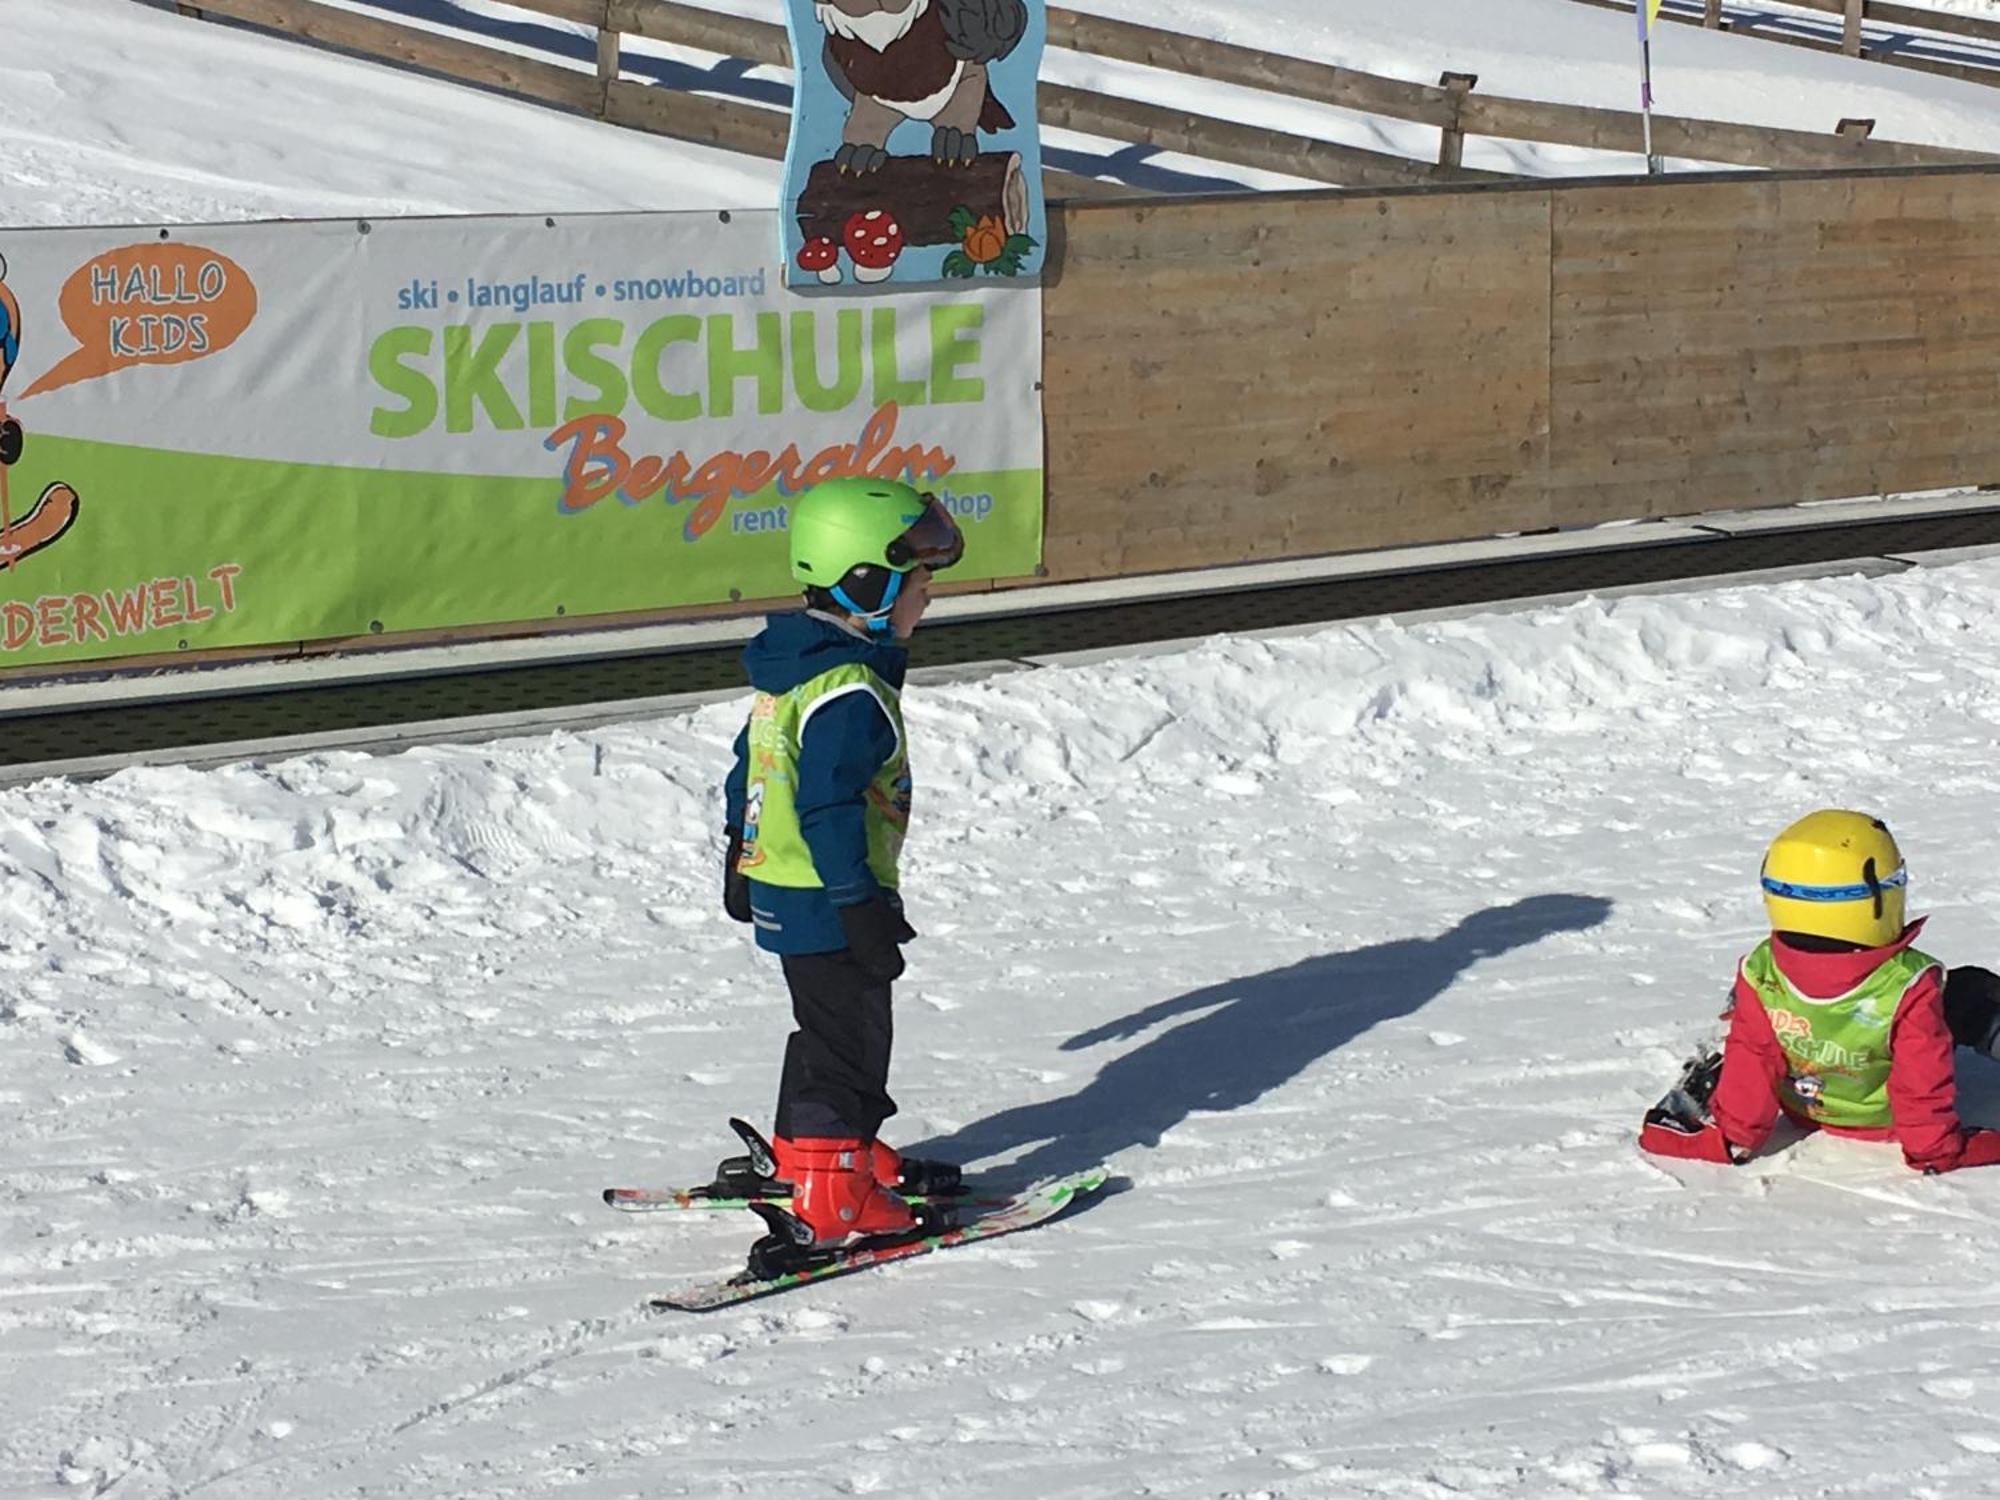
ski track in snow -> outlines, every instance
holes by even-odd
[[[1904,840],[1941,957],[1993,958],[2000,563],[1627,601],[1402,628],[1360,624],[910,692],[919,786],[908,890],[922,939],[902,987],[896,1140],[964,1151],[1000,1173],[1108,1162],[1132,1184],[1050,1229],[702,1319],[642,1314],[644,1292],[729,1265],[753,1231],[736,1217],[616,1217],[594,1201],[604,1183],[689,1180],[728,1150],[727,1113],[765,1117],[787,1020],[777,971],[715,907],[720,778],[740,704],[581,735],[198,772],[163,768],[0,793],[0,1411],[0,1494],[204,1497],[917,1494],[943,1473],[966,1492],[1002,1496],[1962,1495],[1991,1492],[2000,1445],[2000,1290],[1992,1276],[2000,1174],[1912,1178],[1889,1151],[1807,1139],[1731,1173],[1640,1158],[1633,1128],[1722,1000],[1735,956],[1756,937],[1755,861],[1770,830],[1820,801],[1880,807]],[[1965,1064],[1968,1113],[2000,1119],[2000,1067]]]

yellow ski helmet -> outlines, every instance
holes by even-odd
[[[1782,831],[1768,848],[1760,875],[1772,929],[1878,947],[1893,942],[1904,931],[1907,872],[1895,839],[1881,820],[1865,813],[1832,809],[1813,812]]]

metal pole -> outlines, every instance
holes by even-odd
[[[1643,147],[1649,176],[1663,173],[1663,161],[1653,150],[1652,116],[1653,97],[1651,79],[1650,50],[1649,0],[1635,0],[1642,55],[1642,119]]]

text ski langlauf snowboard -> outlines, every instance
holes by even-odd
[[[698,1312],[732,1306],[804,1285],[937,1251],[1013,1233],[1048,1222],[1103,1187],[1109,1174],[1099,1168],[1037,1185],[994,1210],[969,1210],[967,1218],[933,1232],[891,1243],[861,1243],[831,1251],[826,1261],[769,1279],[752,1277],[746,1272],[724,1280],[697,1284],[651,1296],[647,1304],[656,1309]]]

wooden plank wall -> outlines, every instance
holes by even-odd
[[[1049,472],[1047,572],[1058,580],[1305,555],[1545,526],[1549,378],[1548,196],[1534,191],[1371,196],[1265,196],[1127,205],[1070,205],[1063,217],[1057,274],[1045,292],[1045,405]]]
[[[2000,174],[1712,181],[1660,193],[1610,186],[1553,193],[1551,511],[1560,524],[1990,482],[2000,470]]]
[[[1047,293],[1048,577],[1069,580],[1405,545],[1528,529],[2000,481],[2000,170],[1681,180],[1068,206]]]

